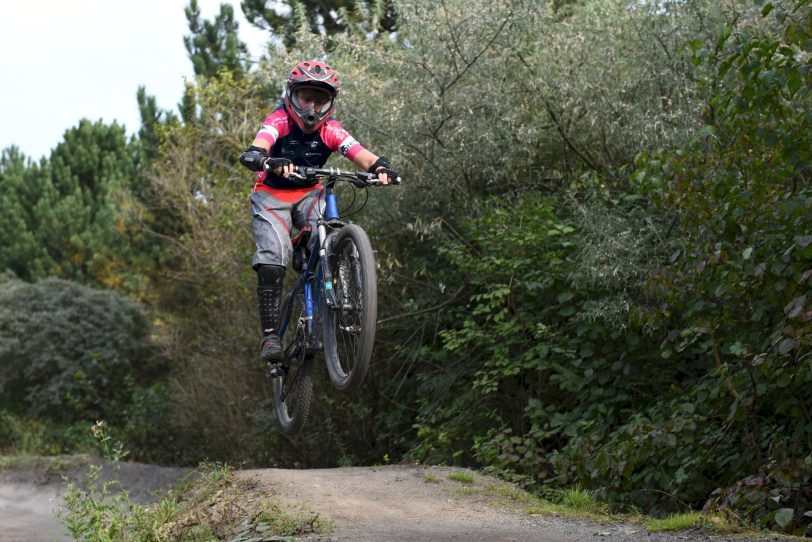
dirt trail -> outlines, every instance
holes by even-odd
[[[89,461],[103,465],[100,481],[110,479],[114,474],[108,463],[85,456],[68,456],[48,459],[30,458],[7,470],[0,470],[0,542],[46,542],[71,540],[57,515],[63,503],[62,498],[66,490],[66,480],[78,484],[82,481]],[[122,463],[117,475],[133,502],[144,503],[154,501],[157,495],[170,488],[179,477],[189,470],[133,463]]]
[[[388,466],[382,467],[303,470],[266,469],[240,472],[240,476],[256,482],[267,491],[292,507],[306,502],[311,509],[332,522],[334,529],[329,536],[312,536],[308,540],[344,542],[393,542],[510,541],[567,542],[574,541],[667,542],[709,540],[720,542],[727,540],[747,541],[747,538],[711,536],[701,532],[648,534],[642,525],[622,523],[597,523],[587,520],[544,515],[532,515],[506,497],[501,497],[493,488],[508,486],[491,478],[459,469],[416,466]],[[448,479],[451,472],[466,472],[474,477],[474,484],[464,484]],[[772,536],[758,540],[773,540]]]
[[[700,531],[650,534],[641,525],[626,523],[597,523],[582,519],[529,514],[526,507],[507,497],[511,490],[506,484],[474,472],[438,467],[408,466],[386,466],[336,469],[294,470],[270,469],[238,471],[237,476],[253,481],[253,486],[295,509],[305,504],[333,526],[331,534],[305,537],[301,540],[328,542],[439,542],[530,541],[547,542],[598,541],[626,542],[737,541],[756,541],[752,538],[712,536]],[[0,542],[43,542],[69,540],[54,513],[59,507],[64,490],[61,474],[74,481],[81,480],[82,464],[63,464],[57,467],[31,465],[0,472]],[[154,498],[155,492],[170,487],[185,470],[124,463],[119,476],[135,502],[144,502]],[[473,483],[466,484],[448,479],[452,472],[463,472],[473,477]],[[777,540],[772,535],[757,540]]]

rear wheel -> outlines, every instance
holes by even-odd
[[[276,414],[283,432],[287,434],[295,434],[301,430],[308,416],[312,397],[313,383],[312,384],[313,355],[307,352],[305,340],[306,328],[304,301],[303,294],[300,292],[292,298],[285,299],[280,315],[290,314],[290,320],[283,337],[284,359],[278,366],[269,365],[269,371],[273,385],[273,394]]]
[[[332,256],[327,263],[331,271],[337,306],[332,309],[322,304],[323,338],[325,360],[331,382],[336,389],[344,391],[355,391],[363,382],[371,360],[377,317],[377,286],[374,256],[368,236],[359,226],[350,224],[343,227],[332,242]]]

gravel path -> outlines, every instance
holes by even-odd
[[[78,484],[83,480],[89,458],[85,456],[71,456],[52,459],[32,458],[8,470],[0,470],[0,542],[59,542],[71,540],[58,517],[58,512],[62,505],[62,498],[65,492],[65,479]],[[122,484],[130,493],[130,498],[133,502],[144,503],[154,501],[155,495],[170,488],[179,477],[190,470],[133,463],[122,463],[119,475]],[[100,480],[108,479],[114,474],[108,465],[104,465]],[[94,463],[99,463],[99,459],[93,459]]]
[[[463,470],[434,467],[412,466],[386,466],[365,468],[298,470],[265,469],[240,472],[240,476],[252,480],[287,504],[294,507],[303,502],[332,522],[335,530],[328,536],[311,536],[308,540],[340,542],[445,542],[458,541],[481,542],[508,541],[569,542],[573,541],[652,542],[710,541],[715,542],[734,541],[778,540],[770,536],[751,538],[731,536],[713,536],[704,532],[648,533],[642,525],[626,523],[598,523],[587,520],[546,515],[531,515],[508,499],[494,494],[491,488],[505,485],[488,477],[468,471],[475,479],[470,485],[450,480],[448,474]]]

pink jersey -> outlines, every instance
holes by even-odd
[[[338,152],[352,160],[364,147],[344,129],[337,120],[328,120],[316,136],[304,134],[291,123],[284,107],[280,107],[267,116],[255,139],[266,141],[270,149],[269,156],[289,158],[297,166],[322,167],[331,153]],[[268,179],[266,172],[258,172],[255,190],[260,190],[276,192],[276,190],[304,190],[301,186],[288,185],[289,181],[279,178]],[[319,186],[306,187],[309,191]]]

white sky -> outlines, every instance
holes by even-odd
[[[138,85],[146,86],[147,93],[156,97],[159,107],[174,110],[182,95],[184,77],[191,79],[194,71],[183,44],[183,37],[189,33],[184,11],[189,0],[60,0],[0,0],[0,150],[15,144],[28,156],[37,160],[49,153],[62,139],[64,132],[77,124],[81,118],[124,124],[129,135],[141,127],[136,96]],[[268,34],[252,26],[244,19],[238,0],[198,0],[202,19],[210,20],[217,14],[221,3],[233,4],[239,26],[239,34],[255,60],[265,50]]]

